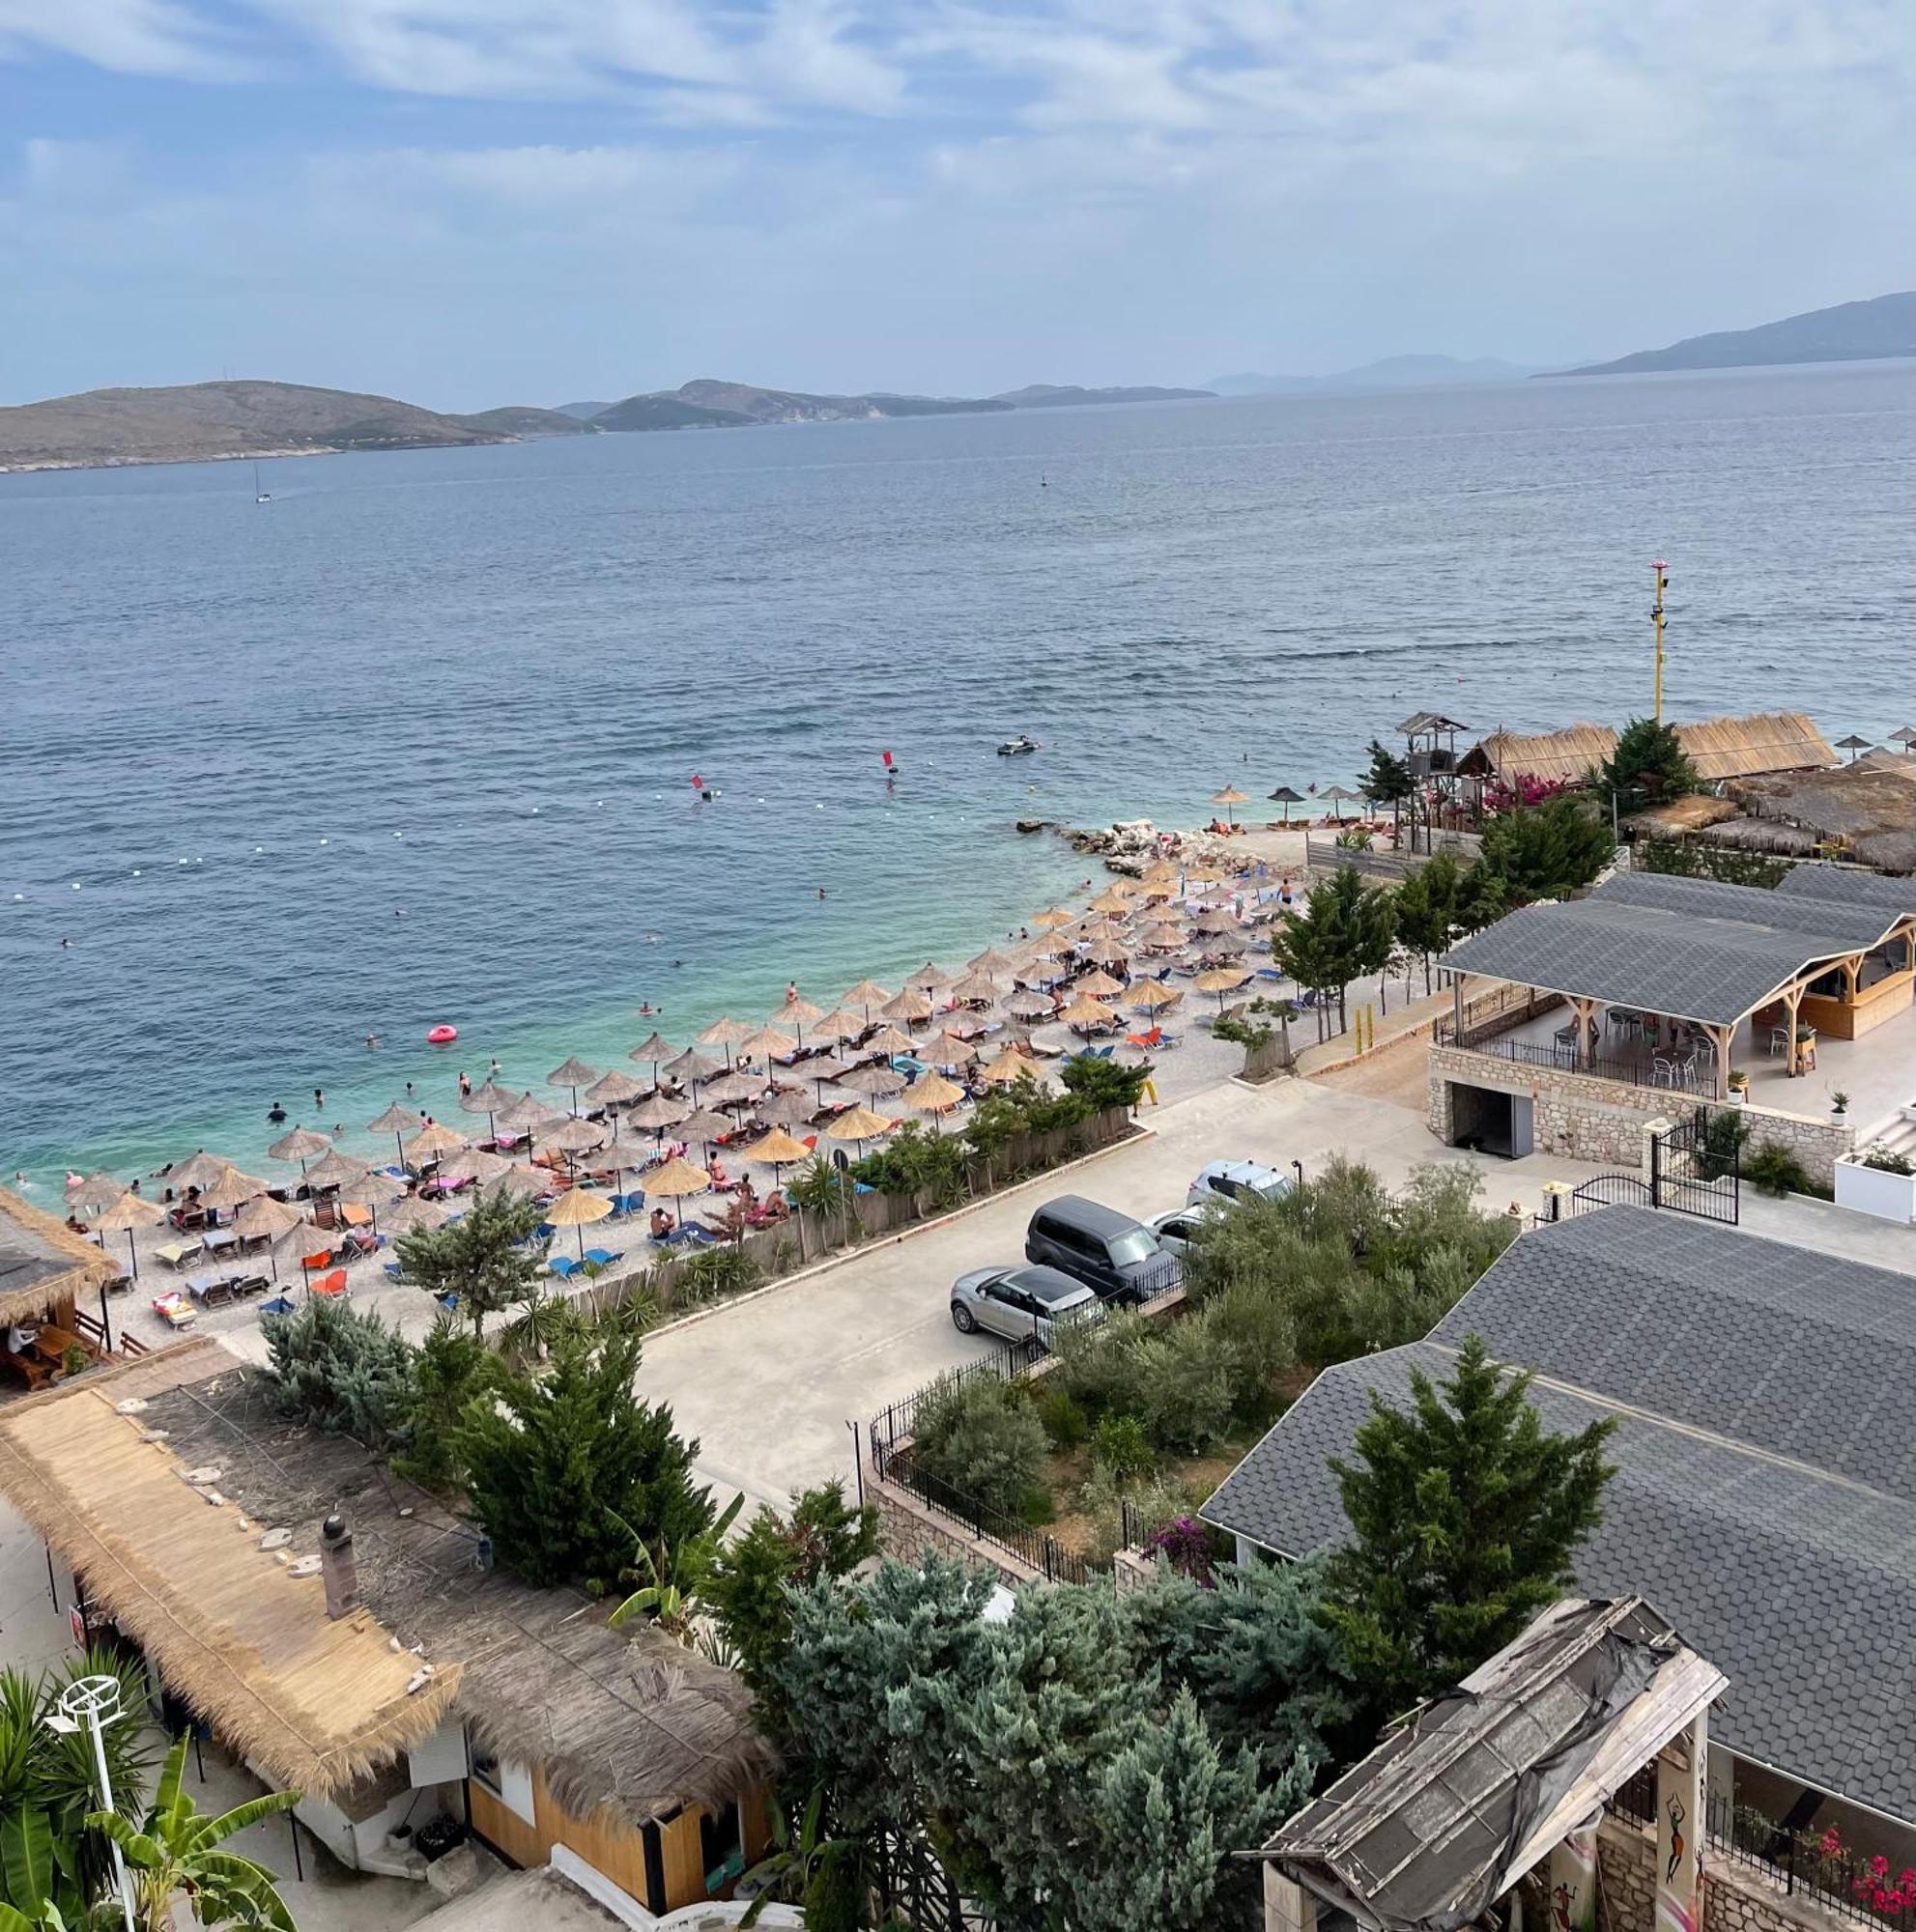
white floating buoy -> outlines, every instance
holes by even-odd
[[[23,902],[25,895],[16,892],[13,896],[14,902]]]
[[[141,868],[134,868],[131,875],[136,878],[141,877],[143,873]]]
[[[189,863],[187,859],[183,857],[176,862],[178,866],[185,867]]]
[[[77,891],[81,889],[81,882],[75,881],[71,883],[71,890]]]
[[[264,853],[265,847],[256,845],[253,849],[256,856]]]

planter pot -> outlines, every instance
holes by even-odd
[[[1916,1220],[1916,1176],[1906,1176],[1870,1167],[1854,1159],[1839,1158],[1834,1163],[1835,1198],[1838,1206],[1904,1225]]]
[[[1728,1089],[1728,1103],[1732,1106],[1739,1107],[1745,1104],[1747,1096],[1747,1089],[1733,1088]]]

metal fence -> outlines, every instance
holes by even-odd
[[[1665,1090],[1705,1098],[1715,1093],[1714,1065],[1687,1068],[1668,1062],[1659,1066],[1643,1061],[1619,1060],[1587,1053],[1579,1054],[1573,1043],[1519,1041],[1501,1037],[1460,1040],[1454,1037],[1439,1039],[1439,1044],[1458,1044],[1475,1052],[1518,1064],[1593,1077],[1641,1088]]]
[[[1853,1921],[1897,1932],[1916,1932],[1916,1899],[1894,1872],[1875,1872],[1869,1858],[1841,1844],[1833,1833],[1790,1828],[1749,1806],[1736,1805],[1728,1793],[1711,1793],[1705,1804],[1705,1845],[1707,1854],[1724,1862],[1753,1869],[1790,1896],[1801,1896],[1816,1906]],[[1612,1796],[1606,1808],[1631,1823],[1651,1827],[1657,1823],[1655,1769],[1646,1765]],[[1899,1906],[1886,1903],[1893,1894],[1902,1900]]]

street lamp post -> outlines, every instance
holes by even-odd
[[[76,1734],[84,1724],[90,1732],[103,1812],[114,1810],[114,1802],[103,1741],[103,1728],[125,1715],[120,1706],[121,1688],[118,1679],[105,1674],[77,1679],[61,1693],[46,1722],[51,1729],[65,1735]],[[123,1911],[126,1932],[135,1932],[133,1907],[124,1861],[118,1842],[109,1841],[116,1881]]]

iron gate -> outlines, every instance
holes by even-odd
[[[1740,1151],[1745,1130],[1738,1109],[1698,1106],[1686,1121],[1650,1137],[1648,1178],[1619,1173],[1600,1175],[1573,1188],[1568,1211],[1573,1215],[1609,1205],[1644,1205],[1735,1225],[1739,1219]]]

